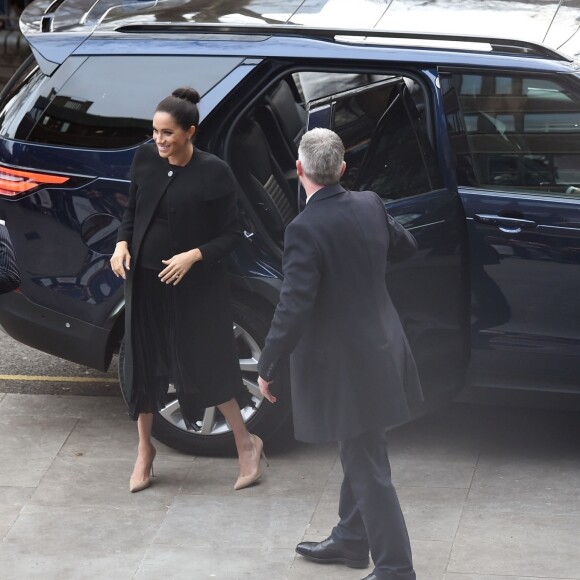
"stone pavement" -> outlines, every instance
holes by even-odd
[[[267,446],[270,462],[259,487],[233,492],[238,465],[234,458],[187,457],[158,444],[153,488],[131,495],[127,487],[136,452],[135,426],[126,417],[121,398],[106,397],[0,394],[0,550],[0,579],[7,580],[147,579],[302,580],[356,580],[368,573],[337,566],[317,566],[295,556],[294,545],[303,539],[322,540],[334,525],[341,475],[334,446],[314,446],[292,443]],[[457,404],[391,433],[391,455],[394,477],[409,528],[419,580],[580,580],[580,415],[576,412],[514,409]]]

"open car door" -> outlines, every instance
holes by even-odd
[[[428,105],[439,98],[435,82],[429,79],[417,80],[398,75],[380,76],[377,81],[309,102],[308,128],[321,127],[330,128],[340,135],[346,147],[345,159],[347,168],[341,184],[349,190],[374,190],[383,200],[389,212],[415,235],[420,249],[412,259],[390,266],[388,278],[389,291],[397,307],[418,365],[426,401],[414,414],[419,414],[428,408],[451,399],[464,385],[469,356],[469,297],[466,246],[466,223],[456,187],[445,183],[439,168],[441,155],[428,128],[435,124]]]

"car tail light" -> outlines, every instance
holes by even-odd
[[[46,185],[53,185],[62,184],[69,181],[69,177],[14,169],[0,166],[0,197],[9,197],[13,198],[28,193],[37,188]]]

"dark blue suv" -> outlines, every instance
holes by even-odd
[[[228,161],[243,190],[240,202],[246,241],[228,260],[240,363],[253,403],[242,411],[252,430],[268,438],[289,416],[288,384],[277,387],[285,405],[263,405],[257,386],[256,364],[280,288],[283,232],[302,204],[294,167],[298,141],[305,130],[316,126],[333,128],[345,141],[347,170],[342,184],[353,190],[372,189],[382,197],[390,212],[416,235],[421,250],[412,260],[392,266],[389,284],[419,366],[429,408],[452,397],[465,385],[580,393],[580,80],[578,64],[543,46],[522,41],[315,28],[294,25],[259,14],[254,2],[209,3],[168,0],[156,2],[58,0],[34,2],[24,13],[21,24],[35,54],[20,69],[0,97],[0,218],[6,220],[22,272],[22,289],[0,298],[0,323],[15,339],[55,355],[104,371],[122,346],[124,306],[122,282],[113,275],[108,264],[128,195],[128,171],[136,148],[151,138],[151,119],[156,103],[177,86],[192,85],[200,92],[202,117],[197,144]],[[176,401],[156,416],[155,435],[169,445],[194,453],[217,453],[229,448],[233,438],[218,411],[208,408],[192,430],[185,426]]]

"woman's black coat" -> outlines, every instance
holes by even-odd
[[[132,400],[134,371],[132,321],[132,306],[134,293],[143,290],[134,286],[134,272],[139,263],[139,255],[144,237],[162,196],[166,191],[171,251],[173,255],[197,248],[202,252],[203,260],[195,264],[176,286],[172,286],[175,293],[174,308],[177,355],[180,362],[183,394],[196,394],[200,406],[212,406],[229,400],[240,388],[242,382],[233,334],[230,294],[223,260],[242,240],[237,208],[237,183],[227,164],[213,155],[196,149],[189,164],[176,169],[160,157],[154,144],[145,144],[138,149],[132,164],[129,200],[118,235],[118,241],[128,241],[132,267],[127,274],[125,289],[125,313],[126,319],[124,385],[126,400]],[[224,398],[224,386],[229,394]]]

